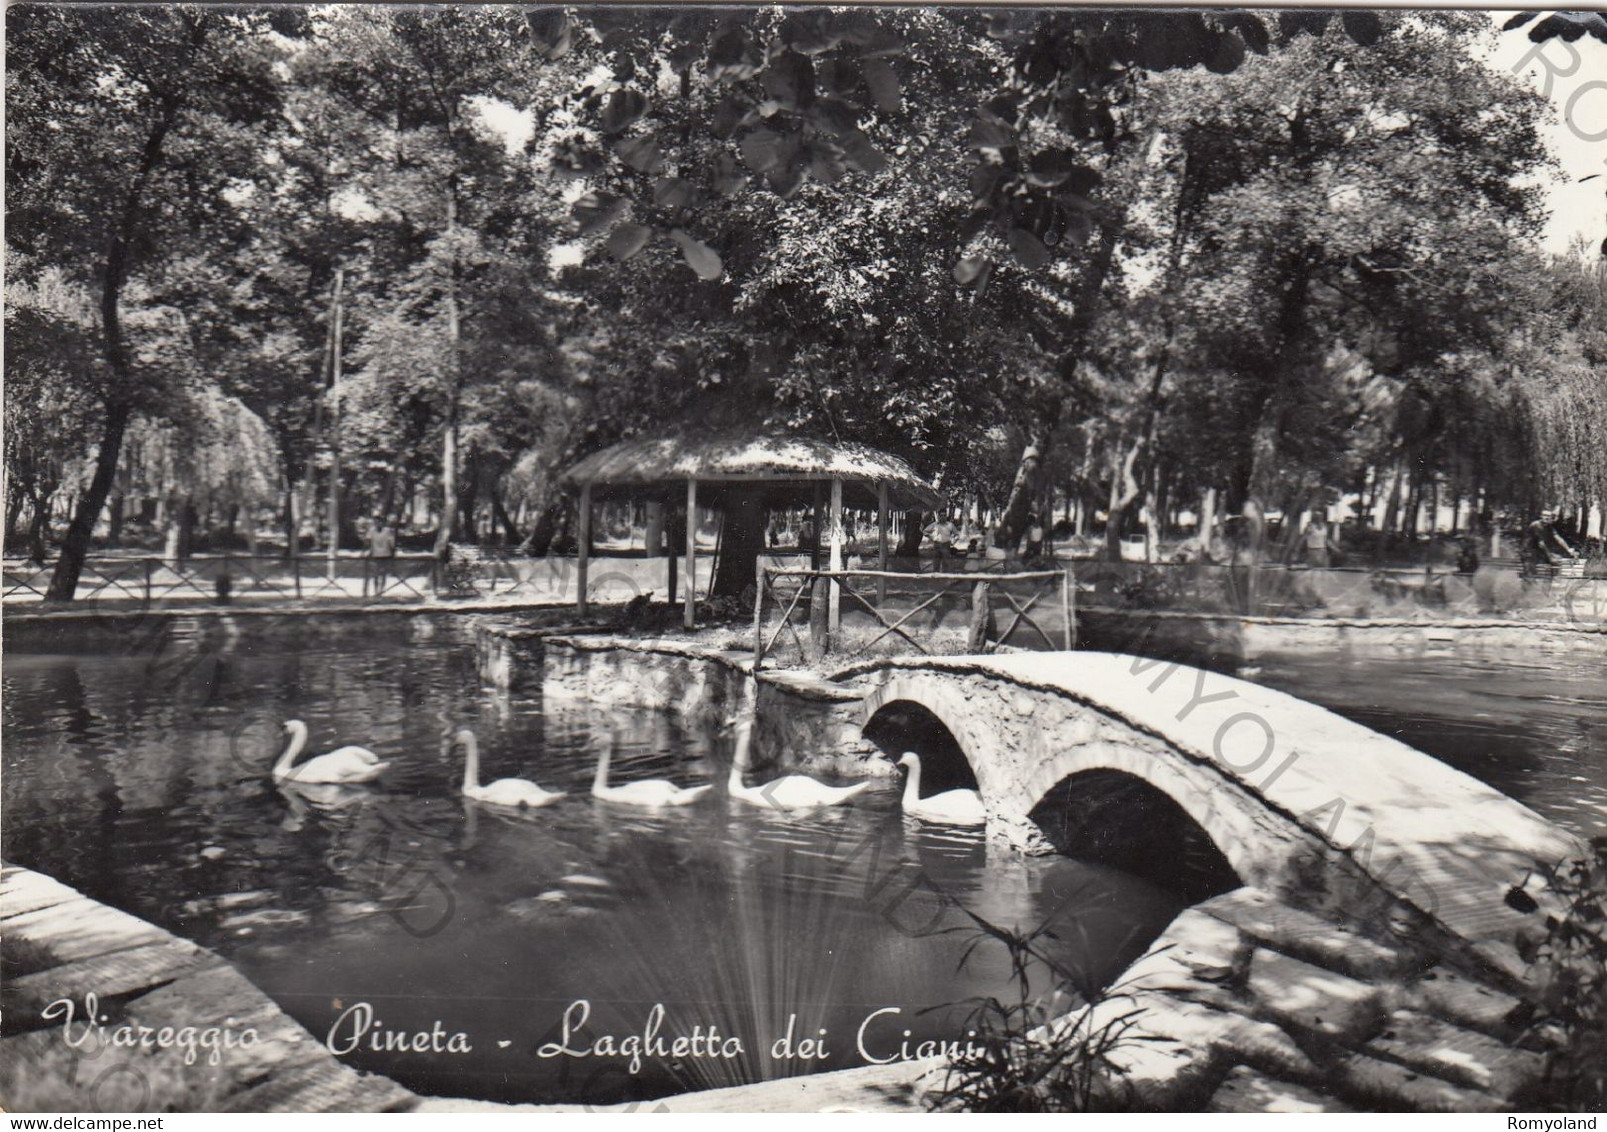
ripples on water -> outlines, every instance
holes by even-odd
[[[783,816],[729,802],[721,786],[694,806],[655,813],[598,803],[587,794],[600,738],[622,729],[612,780],[667,776],[684,785],[725,777],[729,741],[684,729],[665,713],[605,711],[482,689],[464,625],[448,618],[353,622],[353,631],[181,639],[152,660],[112,646],[67,653],[8,653],[5,668],[5,855],[219,951],[321,1038],[343,1010],[367,1001],[386,1030],[467,1032],[468,1055],[354,1052],[345,1059],[429,1093],[509,1100],[618,1100],[860,1064],[854,1038],[865,1016],[891,1006],[866,1033],[871,1054],[893,1055],[908,1028],[913,1040],[963,1037],[965,1010],[943,1005],[1004,989],[1004,955],[986,947],[964,972],[955,969],[968,937],[947,932],[964,921],[939,893],[996,922],[1027,927],[1053,915],[1072,963],[1097,978],[1113,976],[1173,917],[1177,899],[1127,875],[1075,862],[992,856],[977,832],[918,827],[899,816],[896,778],[841,809]],[[626,1063],[535,1056],[575,999],[591,1003],[590,1034],[639,1034],[654,1003],[665,1005],[667,1039],[699,1026],[743,1039],[741,1058]],[[277,789],[268,779],[286,717],[306,720],[314,752],[357,741],[394,763],[376,787]],[[521,776],[573,795],[547,809],[518,814],[465,804],[457,793],[463,762],[443,738],[465,724],[480,735],[482,780]],[[770,1057],[791,1016],[795,1041],[826,1031],[827,1058],[804,1062]]]
[[[1258,659],[1251,680],[1303,697],[1426,752],[1517,799],[1548,818],[1587,836],[1607,831],[1607,665],[1601,658],[1561,655],[1540,664],[1451,655],[1400,657],[1301,656],[1292,654]]]

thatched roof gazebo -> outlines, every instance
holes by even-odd
[[[944,497],[900,458],[864,445],[796,437],[646,438],[624,441],[582,459],[563,474],[562,481],[579,492],[578,575],[580,612],[585,613],[592,503],[599,499],[624,497],[674,503],[684,496],[686,509],[684,625],[694,626],[695,586],[695,515],[699,501],[716,506],[738,494],[770,508],[812,506],[819,522],[824,497],[829,494],[830,570],[843,568],[843,506],[875,509],[878,515],[878,550],[885,563],[890,508],[931,510],[944,506]]]

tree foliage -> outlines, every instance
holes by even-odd
[[[556,517],[560,468],[614,439],[668,427],[805,432],[896,450],[954,494],[975,493],[1000,510],[1005,543],[1056,486],[1111,510],[1116,538],[1134,510],[1209,489],[1289,508],[1393,471],[1499,501],[1600,498],[1599,274],[1534,256],[1543,104],[1479,62],[1479,20],[1445,14],[1130,10],[513,8],[67,9],[21,5],[9,21],[8,238],[17,298],[8,311],[8,528],[64,488],[78,500],[54,594],[67,597],[106,501],[162,483],[185,497],[274,504],[292,544],[316,525],[313,488],[352,515],[403,521],[429,492],[436,541],[484,537],[487,505],[499,536],[543,547]],[[250,472],[195,454],[195,478],[159,454],[219,430],[239,430]],[[1559,13],[1514,23],[1534,36],[1599,34],[1592,19]],[[118,462],[131,425],[138,475]]]

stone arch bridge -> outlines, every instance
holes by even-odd
[[[1203,830],[1242,883],[1335,917],[1354,918],[1359,908],[1388,908],[1411,919],[1414,931],[1466,946],[1515,975],[1522,967],[1510,941],[1527,921],[1501,899],[1540,861],[1581,855],[1578,841],[1516,801],[1404,743],[1285,693],[1188,665],[1119,654],[1074,652],[884,660],[839,673],[838,679],[866,690],[858,715],[865,726],[903,705],[913,705],[942,723],[964,754],[996,832],[1027,851],[1049,847],[1031,814],[1058,789],[1074,798],[1079,778],[1113,773],[1139,780],[1168,798]]]
[[[1184,910],[1122,978],[1115,994],[1084,1012],[1090,1029],[1138,1011],[1134,1033],[1148,1039],[1117,1051],[1110,1088],[1128,1090],[1116,1104],[1163,1110],[1396,1110],[1497,1111],[1534,1107],[1544,1060],[1526,1032],[1520,1002],[1532,977],[1513,944],[1518,932],[1537,926],[1504,902],[1510,886],[1524,883],[1535,863],[1585,856],[1581,842],[1513,800],[1411,747],[1289,695],[1185,665],[1115,654],[1073,653],[888,660],[838,674],[859,691],[858,719],[871,736],[888,716],[923,720],[925,736],[962,754],[989,811],[990,829],[1026,849],[1038,847],[1056,806],[1076,805],[1082,782],[1136,781],[1180,812],[1205,835],[1233,873],[1212,895]],[[1123,794],[1106,794],[1093,809],[1121,810]]]

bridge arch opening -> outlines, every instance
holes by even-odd
[[[1112,866],[1173,891],[1192,904],[1238,887],[1243,883],[1208,833],[1168,794],[1135,775],[1111,769],[1093,769],[1069,775],[1054,786],[1032,809],[1029,816],[1057,851],[1067,856]]]
[[[978,789],[978,782],[969,761],[955,736],[937,715],[923,705],[907,700],[892,700],[880,707],[862,729],[863,737],[873,743],[889,758],[895,760],[910,750],[920,756],[922,773],[921,790],[923,796],[954,789]]]

